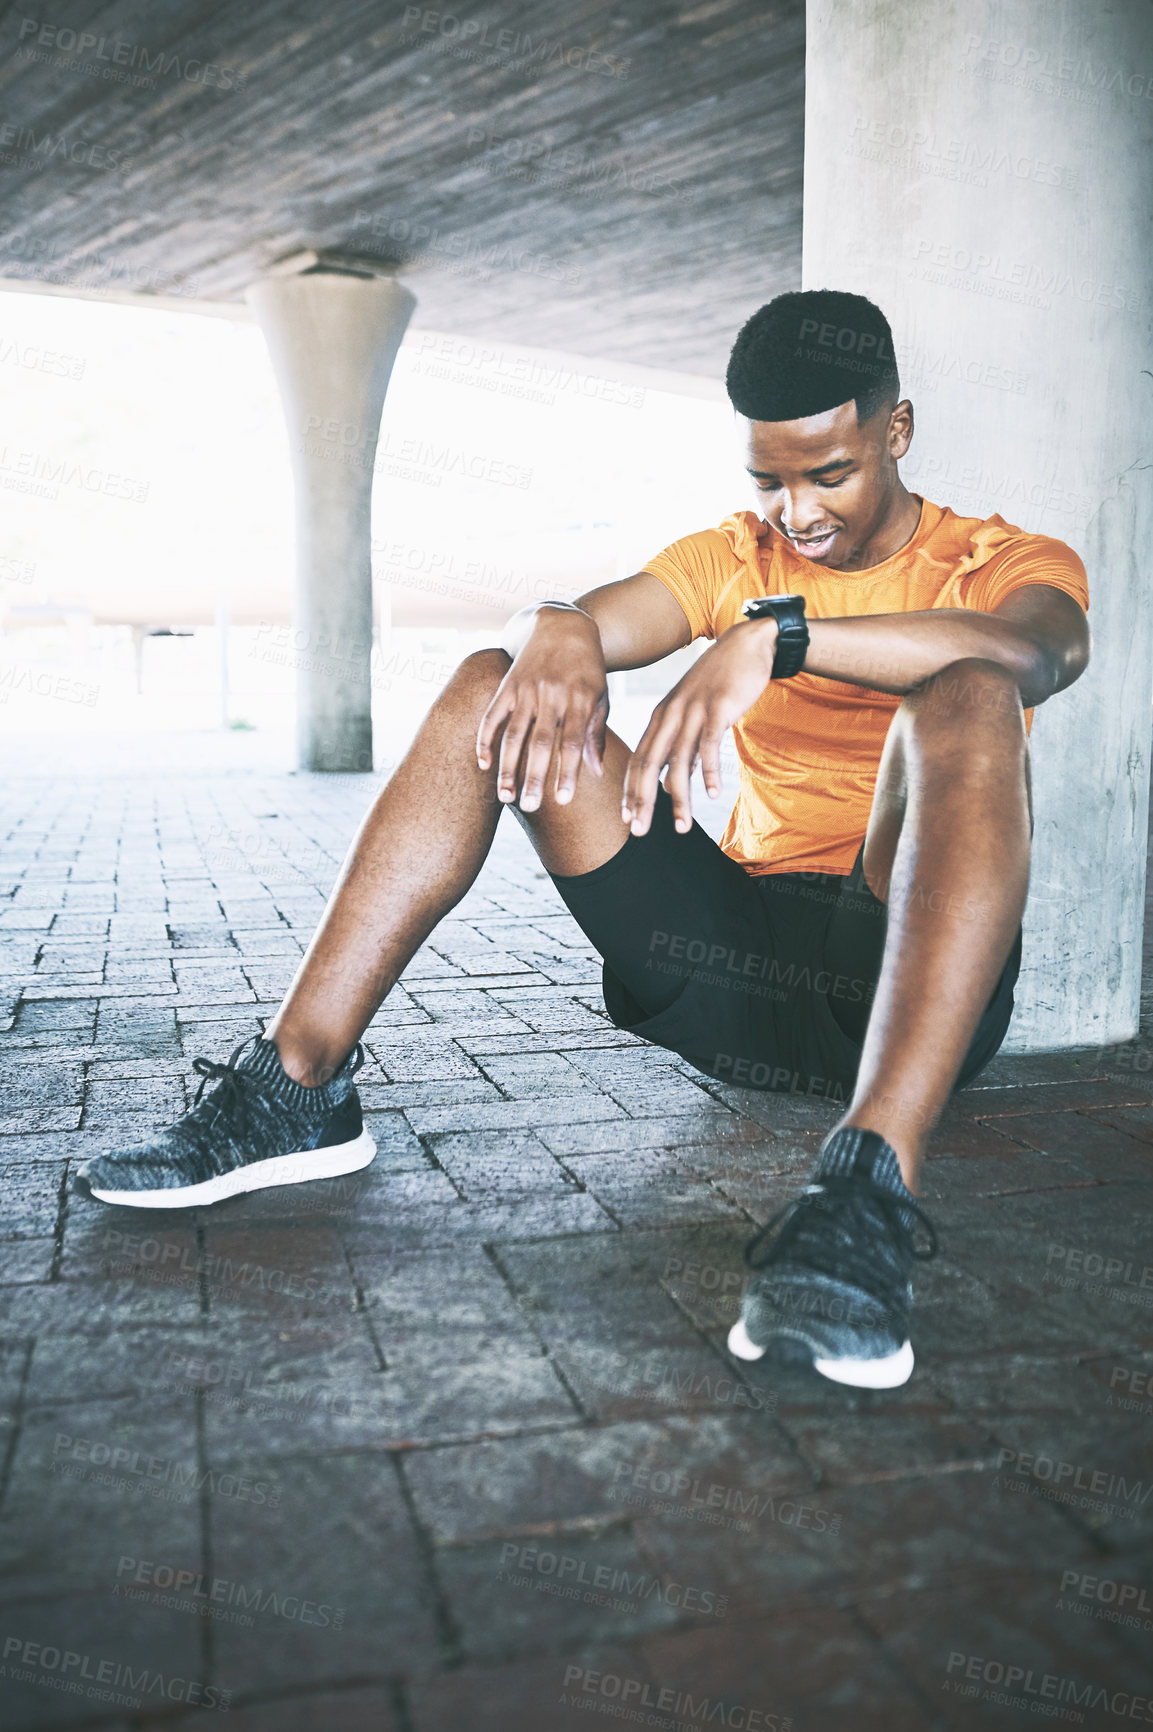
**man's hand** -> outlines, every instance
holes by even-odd
[[[482,771],[490,767],[497,732],[504,729],[499,749],[497,796],[503,804],[517,801],[522,812],[538,810],[554,749],[557,756],[555,795],[558,804],[567,804],[573,797],[582,759],[599,778],[602,774],[609,701],[604,657],[597,623],[582,609],[545,606],[536,611],[529,633],[481,721],[477,738],[477,761]]]
[[[692,823],[690,777],[699,760],[709,798],[716,798],[722,790],[719,756],[723,735],[759,698],[770,680],[778,630],[774,618],[735,623],[701,656],[656,709],[630,763],[624,786],[622,817],[635,835],[644,835],[649,828],[660,773],[667,765],[666,788],[672,798],[677,831],[688,832]]]

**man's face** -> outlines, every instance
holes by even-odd
[[[906,496],[897,478],[896,461],[907,450],[912,434],[912,406],[905,400],[892,409],[884,408],[860,426],[854,400],[812,417],[778,422],[744,420],[748,470],[755,480],[759,513],[808,560],[835,569],[851,569],[869,564],[867,549]]]

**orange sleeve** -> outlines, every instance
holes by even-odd
[[[1084,564],[1078,555],[1064,542],[1044,536],[1028,536],[1011,545],[974,573],[965,596],[965,605],[979,611],[992,612],[1015,590],[1031,584],[1045,584],[1059,589],[1070,595],[1087,612],[1089,604],[1088,586]]]
[[[657,577],[670,591],[681,606],[689,622],[694,637],[715,637],[715,607],[734,575],[741,569],[741,563],[728,539],[718,529],[708,529],[679,540],[646,562],[642,569]]]

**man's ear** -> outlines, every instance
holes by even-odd
[[[908,398],[899,400],[890,413],[887,437],[887,448],[890,456],[897,460],[905,455],[911,443],[914,431],[914,414],[912,402]]]

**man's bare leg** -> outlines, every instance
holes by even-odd
[[[842,1123],[878,1132],[896,1151],[906,1185],[916,1192],[918,1170],[930,1132],[950,1094],[979,1020],[1008,956],[1025,904],[1029,872],[1030,820],[1027,744],[1018,689],[1010,673],[991,662],[968,658],[954,663],[903,699],[886,742],[863,859],[865,877],[874,894],[888,903],[887,940],[853,1096]]]
[[[781,1225],[774,1216],[745,1252],[754,1270],[727,1345],[738,1359],[757,1360],[772,1346],[802,1353],[826,1379],[858,1387],[891,1388],[907,1382],[915,1363],[908,1331],[912,1264],[936,1247],[930,1224],[910,1198],[929,1133],[951,1090],[1015,937],[1027,890],[1030,827],[1026,742],[1018,688],[1012,674],[981,658],[956,661],[904,698],[889,729],[862,860],[868,885],[888,906],[886,944],[851,1103],[823,1143],[812,1185],[796,1199]],[[927,1253],[915,1245],[917,1220],[930,1232]]]
[[[506,651],[492,648],[466,657],[427,714],[406,755],[371,808],[353,842],[332,895],[288,993],[266,1033],[275,1039],[286,1073],[308,1087],[327,1081],[354,1047],[378,1007],[424,939],[471,888],[492,845],[501,809],[496,793],[497,765],[482,772],[477,763],[476,744],[479,723],[511,663]],[[517,812],[547,868],[567,876],[591,870],[616,854],[630,832],[619,816],[628,749],[611,731],[607,737],[603,777],[581,773],[572,802],[561,807],[547,792],[537,812]]]

